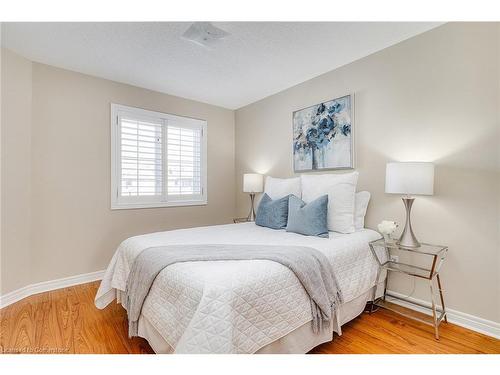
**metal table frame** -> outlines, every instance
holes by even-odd
[[[421,248],[409,248],[400,246],[395,242],[386,242],[383,238],[369,243],[373,255],[379,265],[376,278],[376,284],[373,294],[373,304],[372,302],[370,313],[374,311],[375,306],[385,308],[432,326],[434,327],[435,334],[435,338],[439,340],[439,325],[443,320],[447,323],[447,317],[439,271],[446,257],[448,251],[448,247],[428,244],[423,243]],[[387,293],[387,288],[388,272],[384,281],[384,292],[382,297],[376,298],[377,285],[379,284],[380,275],[384,269],[393,272],[398,272],[421,279],[428,280],[431,297],[431,309],[426,305],[410,300],[406,298]],[[406,251],[432,257],[431,269],[405,263],[390,261],[390,249],[401,251]],[[386,296],[423,308],[432,310],[432,321],[430,321],[406,314],[390,307],[386,302]],[[385,259],[381,258],[376,250],[381,247],[385,249]],[[441,308],[438,308],[436,301],[436,288],[439,293]],[[434,248],[434,251],[425,251],[429,247]],[[434,285],[437,280],[437,287]]]
[[[250,220],[249,219],[245,217],[246,218],[235,218],[233,219],[233,223],[242,223],[248,222],[252,221]]]

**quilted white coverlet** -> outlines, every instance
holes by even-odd
[[[143,306],[142,313],[177,353],[253,353],[312,320],[309,298],[296,276],[286,267],[272,261],[258,260],[226,261],[177,263],[166,268],[158,275]],[[309,246],[323,252],[331,262],[344,298],[344,302],[348,302],[370,289],[374,284],[377,266],[370,253],[368,242],[380,237],[378,233],[366,229],[350,234],[330,233],[330,238],[308,237],[292,233],[257,226],[253,223],[241,223],[161,232],[132,237],[124,241],[119,247],[111,260],[96,296],[95,303],[98,308],[104,308],[125,290],[127,278],[134,259],[143,250],[150,247],[178,244],[233,244]]]

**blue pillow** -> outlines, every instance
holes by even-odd
[[[256,216],[255,223],[257,225],[267,227],[274,229],[282,229],[286,228],[287,224],[288,210],[288,202],[289,196],[284,197],[279,199],[273,200],[265,193],[260,202]]]
[[[287,232],[292,232],[309,236],[315,236],[327,238],[329,237],[327,222],[328,200],[328,195],[322,196],[307,204],[299,198],[293,195],[289,196],[288,223],[286,229]]]

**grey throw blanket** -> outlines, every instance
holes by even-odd
[[[342,298],[331,266],[325,255],[319,251],[310,247],[287,246],[237,245],[199,245],[177,245],[149,248],[144,250],[138,255],[133,264],[126,285],[124,306],[127,311],[129,323],[129,337],[137,336],[139,318],[143,304],[157,275],[166,267],[174,263],[196,261],[249,260],[269,260],[277,262],[289,268],[295,274],[310,297],[313,320],[313,332],[319,332],[322,328],[324,323],[329,324]]]

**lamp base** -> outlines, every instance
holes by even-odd
[[[401,235],[397,243],[399,245],[403,247],[417,248],[421,246],[414,233],[412,229],[411,220],[411,208],[414,202],[415,198],[409,197],[403,197],[402,199],[405,206],[406,212],[406,219],[405,226]]]
[[[254,202],[255,195],[254,193],[250,193],[251,204],[250,211],[247,217],[247,221],[252,222],[256,221],[255,220],[256,214],[255,215]]]

